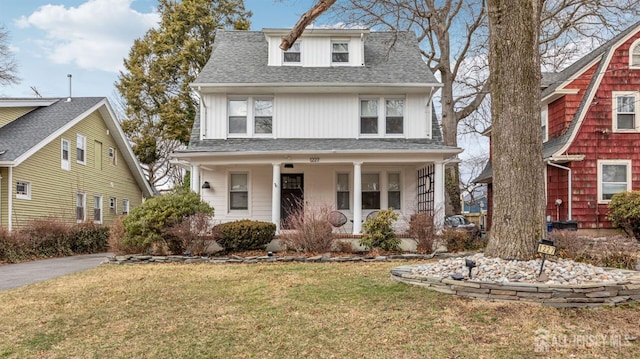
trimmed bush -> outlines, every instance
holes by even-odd
[[[392,208],[389,209],[381,210],[374,216],[366,221],[363,225],[364,233],[359,242],[363,246],[368,249],[377,248],[388,251],[396,251],[400,250],[400,241],[397,237],[391,224],[398,219],[398,214],[394,212]]]
[[[478,249],[479,246],[475,243],[473,236],[468,232],[461,230],[456,230],[451,228],[447,228],[442,231],[441,237],[447,248],[447,252],[457,252]]]
[[[199,195],[193,192],[187,192],[181,190],[167,194],[151,198],[147,200],[140,206],[132,210],[129,215],[123,219],[123,224],[125,232],[125,238],[121,241],[121,245],[144,248],[148,250],[154,245],[158,246],[167,245],[167,240],[171,241],[171,236],[169,232],[173,227],[178,225],[188,217],[197,213],[203,213],[212,216],[214,212],[213,208],[200,199]]]
[[[222,246],[226,252],[242,251],[249,250],[264,250],[268,244],[272,241],[275,235],[276,227],[274,223],[246,220],[241,220],[232,222],[224,223],[215,226],[213,230],[214,238],[220,246]]]
[[[614,195],[611,200],[608,206],[610,211],[608,217],[613,223],[613,225],[623,230],[626,235],[640,241],[640,191],[632,191],[630,192],[621,192]]]
[[[72,227],[69,235],[70,243],[69,243],[71,251],[75,254],[84,254],[104,252],[108,249],[109,227],[89,223],[85,223]]]

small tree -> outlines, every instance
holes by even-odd
[[[608,206],[610,211],[608,217],[613,223],[613,225],[623,230],[626,235],[633,237],[640,241],[640,191],[633,191],[629,192],[621,192],[614,195],[611,200]]]
[[[362,237],[359,243],[367,249],[375,248],[379,248],[383,250],[395,251],[400,249],[400,240],[398,239],[392,226],[393,222],[398,219],[398,214],[393,211],[393,207],[388,209],[381,210],[374,216],[366,221],[363,225],[363,229],[365,233]]]

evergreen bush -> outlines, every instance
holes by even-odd
[[[393,207],[388,209],[381,210],[374,216],[366,221],[363,225],[364,234],[361,238],[359,243],[367,249],[377,248],[389,251],[396,251],[400,250],[400,240],[398,239],[392,226],[393,222],[398,219],[398,214],[393,211]]]
[[[640,191],[632,191],[630,192],[621,192],[614,195],[613,196],[608,206],[610,211],[608,217],[612,222],[613,225],[623,230],[626,235],[640,241]]]
[[[214,227],[213,231],[215,241],[228,252],[251,250],[264,250],[268,244],[272,241],[275,235],[276,225],[272,223],[267,222],[244,220],[229,222],[220,224]]]

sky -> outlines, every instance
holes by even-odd
[[[157,24],[159,17],[156,11],[157,0],[0,0],[0,23],[9,33],[9,45],[19,66],[18,75],[21,79],[20,84],[0,87],[0,97],[34,97],[33,87],[44,97],[65,97],[69,95],[69,74],[71,74],[71,90],[73,96],[105,96],[111,99],[118,97],[113,83],[117,81],[118,71],[123,70],[123,59],[127,57],[134,40],[143,36],[146,31]],[[244,0],[245,8],[253,12],[251,30],[279,27],[292,27],[301,15],[313,5],[314,0]]]

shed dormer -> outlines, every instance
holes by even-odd
[[[365,66],[364,53],[365,38],[369,33],[369,29],[307,29],[303,33],[288,51],[283,51],[280,47],[282,37],[289,33],[290,29],[263,29],[269,49],[268,54],[268,66],[275,66],[327,67],[337,66],[360,67]]]

